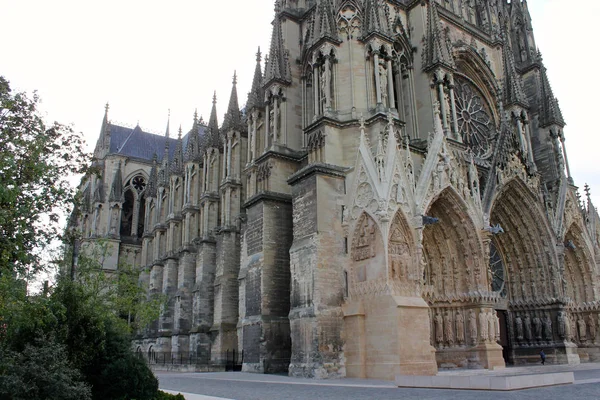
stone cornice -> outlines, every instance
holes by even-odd
[[[289,161],[298,162],[305,156],[304,152],[293,150],[286,147],[280,146],[275,147],[277,148],[272,148],[267,151],[260,156],[255,159],[254,164],[259,164],[264,161],[270,158],[278,158],[283,159]]]
[[[348,168],[341,167],[329,164],[321,163],[317,163],[308,165],[289,177],[287,181],[289,185],[294,185],[299,181],[315,174],[331,176],[332,177],[344,179],[348,170]]]
[[[263,191],[258,193],[247,200],[242,206],[243,208],[247,208],[259,202],[264,201],[278,202],[283,203],[288,203],[288,204],[292,202],[292,196],[287,194],[267,191]]]

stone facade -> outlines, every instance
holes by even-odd
[[[543,346],[551,363],[573,363],[600,359],[600,310],[598,282],[600,220],[588,194],[582,201],[570,173],[565,146],[564,121],[535,43],[526,1],[495,0],[277,0],[271,46],[264,68],[258,53],[253,86],[243,111],[239,109],[235,78],[225,120],[219,128],[215,99],[209,123],[194,118],[192,131],[176,138],[157,136],[111,124],[106,113],[94,157],[99,174],[88,178],[81,187],[84,203],[78,215],[84,243],[89,249],[102,237],[112,252],[104,261],[106,269],[116,269],[121,261],[136,265],[149,296],[164,294],[168,300],[159,320],[142,333],[134,345],[142,352],[192,353],[200,359],[218,363],[226,350],[244,351],[243,371],[287,372],[291,375],[321,378],[345,376],[390,379],[399,374],[435,374],[438,368],[490,368],[536,361]]]

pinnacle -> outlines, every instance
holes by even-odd
[[[425,47],[423,53],[423,65],[425,70],[429,70],[438,65],[442,65],[452,69],[456,68],[450,48],[449,40],[446,34],[442,29],[436,3],[434,0],[430,0],[429,4],[427,20],[427,28],[425,40]]]

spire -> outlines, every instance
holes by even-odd
[[[104,201],[104,184],[103,177],[102,177],[97,180],[95,190],[93,196],[93,203],[103,203]]]
[[[158,178],[158,172],[157,155],[158,154],[154,153],[152,161],[152,167],[150,173],[148,184],[146,191],[146,196],[149,197],[155,198],[157,194]]]
[[[261,53],[259,46],[256,55],[256,65],[251,90],[249,93],[246,107],[248,111],[255,107],[259,107],[263,98],[262,87],[262,79],[263,79],[261,67]]]
[[[237,86],[237,75],[234,70],[234,73],[232,85],[232,89],[229,102],[227,113],[226,113],[222,129],[224,131],[231,129],[239,128],[241,124],[241,116],[238,103]]]
[[[168,119],[166,129],[165,136],[168,140],[170,136],[170,108],[168,111]]]
[[[194,113],[193,120],[193,124],[192,128],[188,134],[188,140],[185,155],[184,161],[198,161],[201,153],[200,149],[199,124],[197,108]]]
[[[221,143],[219,139],[219,132],[217,116],[216,105],[217,100],[216,95],[216,90],[213,97],[213,104],[210,115],[207,134],[205,136],[206,138],[204,143],[206,147],[212,147],[219,148],[221,147]]]
[[[265,80],[267,83],[273,80],[279,80],[287,83],[291,82],[291,70],[288,57],[288,53],[284,46],[281,25],[281,21],[277,12],[273,25],[270,50],[268,60],[266,60],[265,73]]]
[[[311,45],[323,38],[329,38],[334,40],[338,40],[337,29],[334,14],[332,8],[331,0],[321,0],[317,7],[317,11],[313,20]]]
[[[105,112],[102,123],[101,127],[101,131],[98,139],[94,153],[95,153],[95,156],[100,156],[100,149],[108,150],[110,147],[110,141],[111,133],[110,124],[108,118],[109,103],[107,102],[105,106]]]
[[[429,0],[427,20],[427,29],[425,39],[425,44],[422,56],[423,58],[423,69],[427,71],[437,66],[444,66],[447,68],[452,69],[456,68],[453,56],[451,52],[451,45],[448,37],[446,33],[442,28],[435,0]]]
[[[172,174],[179,175],[183,172],[183,155],[182,132],[181,124],[178,131],[178,137],[176,146],[174,154],[170,166],[170,171]]]
[[[504,75],[505,73],[504,90],[504,96],[505,104],[508,105],[519,104],[525,107],[528,107],[528,103],[524,91],[521,76],[517,73],[514,58],[514,54],[510,46],[510,34],[508,24],[505,24],[503,35],[504,42],[503,47]]]
[[[119,161],[117,169],[116,169],[111,187],[111,192],[109,198],[109,202],[121,202],[122,198],[123,191],[123,187],[121,167],[121,162]]]
[[[554,96],[547,74],[547,70],[542,61],[541,55],[539,55],[539,60],[542,65],[540,73],[541,83],[541,98],[540,121],[540,127],[546,127],[554,124],[564,128],[565,122],[557,100]]]
[[[366,36],[372,33],[378,33],[387,36],[390,34],[389,23],[389,9],[386,2],[385,4],[380,0],[365,0],[365,11],[364,9],[365,17],[364,30],[363,34]]]

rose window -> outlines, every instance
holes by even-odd
[[[457,79],[455,90],[455,100],[458,128],[464,143],[471,148],[475,156],[481,159],[486,159],[490,157],[492,152],[492,148],[491,143],[494,136],[494,129],[488,105],[479,92],[472,84],[462,79]]]
[[[145,179],[141,176],[137,175],[139,176],[135,176],[132,180],[132,184],[135,189],[139,192],[143,191],[145,189],[146,185]]]

